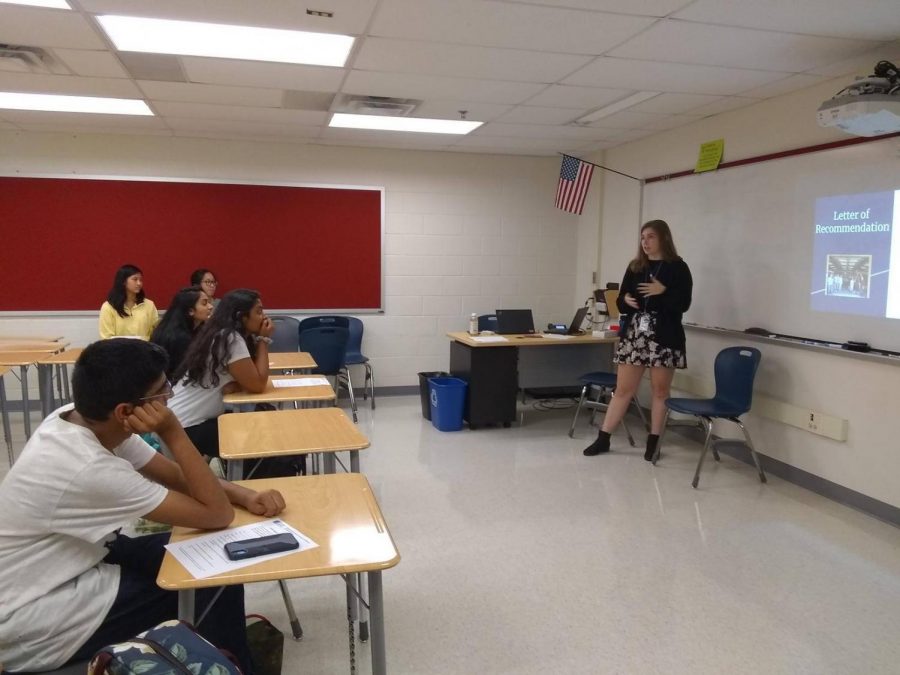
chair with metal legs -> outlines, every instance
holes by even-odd
[[[346,347],[349,337],[349,330],[344,327],[327,327],[322,326],[303,330],[300,334],[300,350],[310,353],[318,366],[311,372],[335,378],[335,392],[339,394],[341,387],[347,390],[350,400],[353,421],[358,422],[357,410],[350,373],[345,364]]]
[[[570,438],[574,438],[574,431],[581,408],[588,408],[592,410],[592,420],[594,411],[604,411],[608,410],[608,404],[603,399],[614,392],[617,378],[616,373],[601,371],[587,373],[578,379],[583,384],[580,399],[576,407],[571,426],[568,434]],[[635,395],[630,402],[635,406],[645,428],[649,429],[644,413]],[[622,424],[626,432],[629,442],[633,448],[636,444],[625,419],[623,416]],[[596,397],[592,400],[590,396],[592,392],[596,392]]]
[[[767,480],[749,433],[739,416],[751,411],[753,384],[761,357],[760,351],[751,347],[738,346],[724,349],[716,356],[714,368],[715,374],[716,392],[714,397],[706,399],[670,398],[666,400],[666,420],[670,411],[696,416],[706,429],[705,440],[692,483],[693,487],[697,488],[701,469],[707,452],[711,446],[713,420],[720,419],[731,421],[739,426],[756,467],[760,481],[765,484]],[[655,465],[659,457],[662,442],[661,438],[652,462]],[[712,449],[715,460],[720,461],[719,455],[713,444]]]
[[[345,365],[349,370],[349,366],[354,365],[360,365],[364,366],[365,372],[365,377],[363,391],[364,400],[371,394],[371,409],[375,410],[375,391],[374,374],[372,366],[367,357],[361,352],[361,347],[364,329],[364,325],[362,321],[355,317],[348,317],[349,325],[348,324],[349,335],[345,358]]]

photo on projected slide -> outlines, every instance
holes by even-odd
[[[892,248],[899,248],[900,244],[895,245],[895,209],[899,191],[880,192],[822,197],[816,200],[813,234],[813,264],[811,284],[811,309],[819,311],[882,317],[891,316],[890,306],[895,299],[889,297],[890,270],[892,259]],[[894,276],[900,276],[900,268]]]
[[[826,295],[855,298],[869,298],[872,255],[829,254],[827,260]]]

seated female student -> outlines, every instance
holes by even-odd
[[[198,286],[191,286],[177,291],[162,319],[151,335],[150,341],[163,347],[169,355],[169,367],[166,374],[170,378],[183,359],[192,340],[201,326],[210,318],[214,307],[209,296]]]
[[[225,412],[223,394],[238,390],[259,393],[265,390],[269,375],[268,348],[274,328],[272,321],[264,313],[259,293],[248,289],[237,289],[226,294],[216,307],[211,318],[203,325],[190,345],[183,361],[174,373],[174,396],[169,405],[196,447],[205,455],[218,457],[218,417]]]
[[[102,340],[114,337],[137,337],[147,340],[159,320],[157,308],[153,302],[144,296],[142,271],[134,265],[126,264],[117,270],[112,287],[108,293],[107,300],[101,307],[99,318],[99,333]]]
[[[231,524],[236,506],[269,518],[285,510],[284,497],[274,490],[259,492],[216,479],[165,403],[172,391],[164,373],[169,360],[161,347],[147,342],[122,338],[98,341],[86,347],[76,363],[73,376],[73,403],[57,409],[41,423],[0,485],[0,661],[9,672],[45,671],[90,658],[103,646],[124,641],[163,621],[178,617],[178,593],[162,589],[155,583],[169,533],[130,538],[117,531],[138,517],[191,528],[218,529]],[[246,638],[243,586],[227,586],[196,627],[202,636],[236,656],[245,674],[253,674]],[[153,451],[136,434],[154,432],[164,439],[175,461]],[[199,589],[197,608],[208,606],[220,589]]]
[[[215,294],[218,286],[218,282],[216,276],[211,270],[204,268],[200,268],[191,273],[190,279],[190,286],[200,286],[207,294],[212,301],[214,305],[218,302],[215,298]]]

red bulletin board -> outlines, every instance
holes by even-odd
[[[382,310],[382,189],[109,179],[0,177],[0,311],[98,310],[105,299],[117,268],[128,262],[143,270],[146,294],[161,310],[166,308],[175,291],[188,284],[191,271],[201,267],[213,269],[220,282],[218,297],[233,288],[257,288],[267,308],[289,310]]]

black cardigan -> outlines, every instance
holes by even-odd
[[[632,319],[633,314],[640,311],[657,312],[656,336],[657,342],[664,348],[685,349],[685,335],[682,323],[682,316],[690,307],[692,296],[692,278],[688,265],[679,257],[676,261],[650,261],[649,268],[633,273],[629,267],[626,271],[621,284],[617,301],[618,309],[623,316],[620,331],[623,336]],[[650,272],[667,288],[663,294],[646,298],[639,293],[637,288],[638,284],[650,281]],[[641,306],[641,310],[636,310],[628,306],[624,300],[626,292],[635,298]]]

